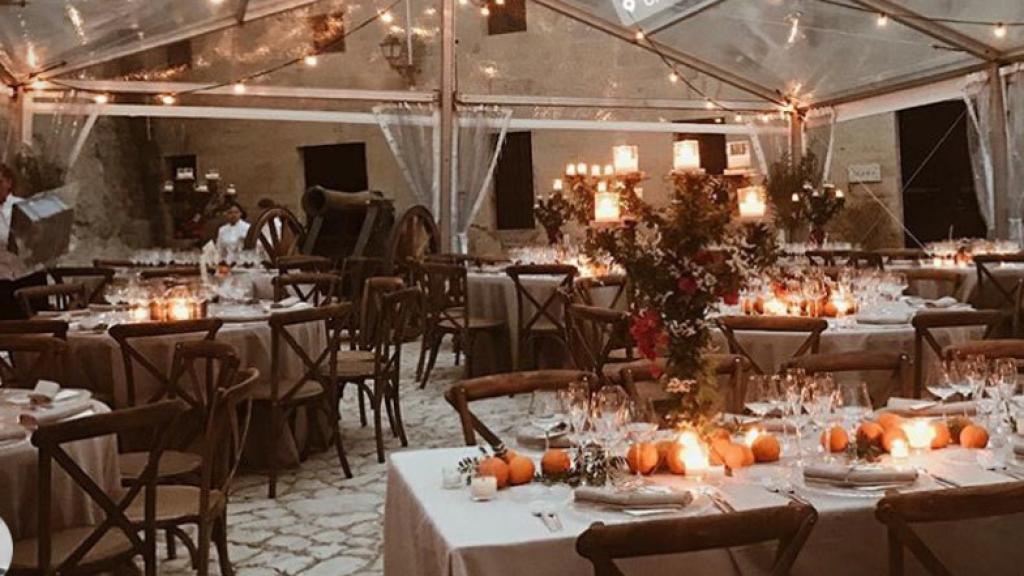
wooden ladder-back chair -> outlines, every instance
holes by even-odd
[[[961,358],[969,356],[982,356],[990,360],[1002,358],[1011,358],[1019,361],[1024,359],[1024,339],[997,339],[995,340],[974,340],[950,345],[943,348],[943,357],[948,359]]]
[[[475,316],[469,302],[467,272],[465,267],[457,264],[431,263],[427,262],[416,266],[420,274],[418,279],[424,294],[425,328],[417,369],[417,377],[421,383],[421,388],[425,387],[435,364],[444,336],[451,335],[455,341],[455,364],[458,365],[463,351],[466,357],[466,374],[473,374],[472,364],[477,336],[482,334],[490,335],[494,348],[498,349],[498,341],[507,328],[506,321]]]
[[[841,264],[850,257],[851,250],[809,250],[805,252],[805,256],[811,266],[822,266],[833,267]]]
[[[1017,305],[1016,291],[1020,281],[1017,277],[1000,279],[994,270],[1001,264],[1007,263],[1014,264],[1024,264],[1024,253],[1016,253],[1014,254],[980,254],[973,257],[977,275],[977,283],[973,300],[978,308],[995,308],[1002,309]],[[993,289],[988,289],[990,284]]]
[[[821,334],[829,327],[826,320],[822,319],[794,317],[744,316],[726,316],[718,318],[717,323],[719,327],[725,335],[730,353],[741,355],[749,361],[753,371],[758,374],[766,374],[765,370],[755,361],[747,350],[737,339],[737,333],[742,332],[760,331],[778,333],[806,333],[807,337],[792,355],[793,358],[808,354],[815,354],[819,351]]]
[[[913,529],[913,524],[965,522],[974,519],[1007,516],[1024,513],[1024,481],[990,485],[907,493],[893,493],[880,500],[876,507],[876,518],[888,528],[889,576],[900,576],[904,575],[904,549],[909,550],[927,573],[936,576],[949,576],[953,574],[931,550],[920,536]]]
[[[86,286],[86,304],[100,304],[105,303],[104,294],[106,288],[113,280],[116,273],[115,268],[105,267],[56,267],[46,269],[56,284],[65,284],[79,282]]]
[[[595,576],[624,576],[614,561],[622,559],[670,555],[738,547],[771,542],[779,542],[770,574],[774,576],[783,576],[789,573],[813,528],[818,516],[814,508],[803,504],[792,503],[786,506],[763,508],[727,514],[607,525],[598,521],[580,535],[576,543],[577,552],[592,563]]]
[[[653,361],[645,359],[606,366],[603,375],[607,384],[621,385],[632,398],[648,399],[657,404],[672,401],[672,397],[664,388],[664,383],[660,378],[666,368],[666,358],[659,358]],[[737,414],[743,412],[747,373],[750,371],[750,363],[744,356],[733,354],[708,354],[707,359],[714,364],[716,377],[727,379],[726,387],[719,389],[726,393],[722,408]]]
[[[157,502],[154,522],[157,528],[174,533],[189,549],[192,561],[200,576],[207,575],[211,542],[217,546],[220,573],[227,576],[233,572],[228,554],[227,533],[227,507],[231,486],[247,435],[251,414],[251,397],[260,373],[253,368],[238,370],[239,361],[234,347],[225,343],[203,340],[176,344],[171,396],[184,401],[189,408],[177,433],[189,435],[189,444],[197,443],[201,461],[198,485],[161,485],[157,487]],[[194,525],[198,527],[197,547],[181,527]],[[143,510],[134,506],[128,513],[133,520],[142,523]],[[242,406],[248,404],[243,423],[238,422]]]
[[[81,283],[74,283],[70,284],[53,284],[21,288],[15,291],[14,295],[19,304],[23,315],[27,318],[33,318],[38,312],[47,311],[60,312],[85,308],[88,303],[85,285]]]
[[[183,265],[181,266],[170,266],[162,267],[144,268],[139,271],[139,277],[144,280],[151,280],[165,278],[180,278],[199,277],[201,273],[198,265]]]
[[[812,354],[792,359],[783,364],[783,369],[801,369],[809,374],[877,371],[891,373],[898,385],[898,394],[904,397],[913,397],[913,363],[907,354],[900,352],[863,350],[863,351],[820,354]],[[885,406],[890,395],[871,394],[875,407]]]
[[[538,340],[547,339],[559,343],[564,351],[568,351],[568,344],[565,339],[565,325],[563,319],[563,310],[571,292],[578,272],[576,266],[557,264],[544,264],[540,265],[521,265],[508,267],[505,272],[513,281],[516,296],[517,308],[516,318],[517,324],[518,355],[515,368],[520,369],[523,364],[523,358],[532,357],[530,345]],[[522,276],[546,276],[556,279],[557,283],[542,300],[531,289],[523,284]]]
[[[900,271],[905,277],[908,283],[907,294],[917,296],[923,296],[922,284],[931,283],[937,285],[939,289],[935,295],[936,298],[947,296],[956,297],[961,289],[964,279],[964,274],[957,270],[937,269],[929,269],[909,269]]]
[[[858,269],[867,269],[884,270],[884,261],[881,255],[870,251],[853,251],[848,254],[847,261],[848,266]]]
[[[576,370],[541,370],[491,375],[465,380],[449,387],[445,394],[445,399],[458,412],[466,445],[477,445],[476,434],[480,434],[489,445],[496,447],[503,444],[502,440],[479,419],[470,409],[470,403],[478,401],[532,393],[537,390],[555,390],[567,387],[571,383],[586,380],[590,383],[592,392],[599,386],[594,373]]]
[[[628,308],[628,296],[627,292],[628,278],[622,274],[608,274],[610,275],[576,278],[574,286],[574,300],[581,304],[592,306],[601,306],[618,310]],[[614,291],[610,300],[606,303],[595,298],[595,291]]]
[[[278,302],[290,297],[295,297],[302,301],[318,307],[336,304],[339,299],[340,277],[334,274],[309,272],[299,272],[280,275],[273,278],[274,300]]]
[[[157,467],[170,431],[186,408],[183,402],[165,401],[159,403],[80,418],[42,426],[32,434],[32,443],[39,449],[38,464],[37,514],[39,525],[39,536],[15,542],[10,575],[47,576],[53,574],[96,574],[125,569],[137,555],[143,557],[147,576],[156,575],[156,531],[155,522]],[[154,431],[155,440],[148,460],[137,482],[118,496],[107,494],[65,451],[64,446],[72,442],[112,435],[126,435]],[[104,514],[103,522],[60,530],[51,528],[53,503],[52,482],[55,467],[69,477]],[[141,524],[132,524],[125,511],[139,501],[141,496],[143,514]]]
[[[256,388],[254,400],[269,407],[270,417],[269,444],[266,451],[268,464],[268,496],[276,499],[277,469],[277,441],[281,430],[291,420],[290,416],[299,408],[305,408],[310,415],[310,422],[315,424],[317,412],[326,418],[339,461],[347,478],[352,476],[340,434],[338,400],[333,383],[336,379],[338,353],[341,347],[342,332],[352,307],[346,303],[271,315],[269,322],[272,334],[270,379]],[[323,322],[328,335],[323,348],[316,350],[306,350],[289,330],[293,328]],[[301,362],[303,373],[298,379],[287,378],[283,373],[282,364],[284,354],[294,355]]]
[[[285,274],[297,272],[315,272],[328,273],[335,269],[334,261],[330,258],[315,255],[293,254],[295,255],[282,256],[278,258],[274,264],[279,274]]]
[[[65,341],[57,337],[44,335],[0,334],[0,381],[5,388],[34,388],[39,380],[50,380],[65,385],[64,370],[68,346]]]
[[[570,354],[577,369],[589,371],[597,375],[604,381],[604,369],[606,365],[633,361],[633,343],[629,330],[630,316],[629,312],[594,306],[572,304],[567,307],[565,315],[566,337]]]
[[[926,360],[926,345],[939,359],[943,358],[943,348],[933,331],[945,328],[985,327],[982,339],[990,339],[1006,321],[1007,317],[1004,313],[994,310],[965,310],[955,311],[918,312],[911,321],[915,331],[914,354],[914,373],[913,398],[920,398],[924,387],[924,368]]]
[[[214,340],[223,322],[217,318],[157,323],[117,324],[109,329],[110,336],[117,342],[121,352],[126,386],[124,402],[119,404],[130,407],[150,404],[168,398],[172,388],[171,379],[173,367],[173,357],[165,364],[160,358],[150,357],[140,345],[150,339],[162,337],[189,336],[210,341]],[[175,449],[165,450],[158,473],[162,481],[184,479],[199,469],[201,461],[199,456],[184,449],[185,444],[175,444]],[[133,438],[122,437],[121,442],[122,453],[118,457],[123,480],[128,484],[137,481],[148,459],[149,453]],[[146,395],[138,388],[140,375],[150,380],[153,385]],[[142,369],[136,373],[136,366]]]
[[[243,242],[243,248],[247,250],[261,250],[269,261],[275,266],[279,258],[293,255],[298,253],[304,241],[306,232],[304,227],[294,213],[283,207],[272,207],[261,213],[250,227]]]
[[[883,259],[885,263],[889,264],[901,261],[907,261],[916,262],[928,259],[928,254],[924,249],[905,248],[901,249],[882,249],[874,250],[874,253],[878,255]]]

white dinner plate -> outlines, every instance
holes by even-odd
[[[5,389],[0,391],[0,402],[21,406],[28,406],[31,402],[29,396],[32,390],[26,389]],[[92,391],[81,389],[61,389],[54,398],[54,404],[81,399],[89,399],[92,395]]]
[[[867,486],[845,487],[834,486],[824,483],[806,482],[803,478],[798,481],[801,488],[809,493],[813,493],[844,498],[856,498],[879,499],[885,496],[887,491],[893,489],[901,491],[914,491],[922,488],[921,475],[912,483],[890,483]]]
[[[713,504],[709,496],[698,491],[693,491],[694,498],[689,505],[676,509],[667,510],[661,514],[654,514],[634,515],[625,510],[597,504],[583,503],[572,501],[566,504],[563,512],[568,516],[583,524],[590,524],[599,521],[610,524],[616,524],[650,518],[666,518],[691,517],[703,515],[711,508]]]

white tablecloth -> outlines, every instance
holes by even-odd
[[[986,276],[983,281],[984,289],[979,291],[977,268],[973,265],[950,268],[940,268],[943,270],[952,270],[958,273],[962,278],[960,286],[956,293],[952,295],[962,302],[970,302],[977,307],[994,308],[999,308],[1007,306],[1006,301],[996,287],[992,285],[993,279]],[[1003,287],[1011,291],[1018,281],[1024,277],[1024,266],[1014,263],[989,265],[988,268]],[[920,296],[927,298],[935,298],[944,295],[939,293],[940,285],[930,282],[921,282],[919,286],[921,291]],[[910,269],[935,270],[939,268],[925,264],[920,266],[909,264],[893,264],[886,266],[886,270],[897,272]]]
[[[38,526],[38,451],[27,436],[23,441],[0,442],[0,516],[9,528],[15,541],[37,535]],[[106,436],[65,444],[64,448],[72,459],[109,494],[117,494],[120,490],[120,474],[118,466],[116,437]],[[104,514],[61,468],[54,464],[52,486],[52,527],[58,529],[97,522],[104,518]],[[100,402],[93,401],[93,413],[108,412],[108,408]],[[0,406],[0,412],[8,412],[3,418],[11,417],[16,408]]]
[[[460,458],[480,453],[474,448],[463,448],[397,453],[390,458],[385,513],[384,569],[386,575],[459,576],[481,575],[492,576],[590,576],[591,565],[575,553],[575,540],[595,518],[567,503],[559,512],[565,530],[552,534],[529,511],[522,486],[502,491],[495,501],[480,503],[471,501],[467,489],[447,490],[441,489],[441,467],[454,467]],[[875,498],[837,496],[801,488],[801,495],[810,500],[821,516],[795,566],[794,575],[870,575],[887,573],[886,532],[874,516]],[[1024,517],[928,525],[919,531],[955,574],[1018,575],[1024,562],[1024,547],[1019,546]],[[662,574],[713,575],[766,573],[774,550],[766,545],[732,550],[731,554],[721,551],[621,563],[627,574]],[[758,465],[731,479],[719,478],[722,492],[735,508],[743,510],[787,504],[787,500],[760,487],[759,476],[784,471],[779,465]],[[1007,482],[1012,479],[971,466],[952,465],[936,455],[926,458],[927,469],[965,485]],[[661,483],[686,484],[685,478],[665,476],[656,478]],[[920,489],[939,489],[931,478],[922,478]],[[907,560],[908,574],[922,573],[913,560]],[[719,513],[712,507],[705,514]],[[949,448],[950,455],[962,449]]]

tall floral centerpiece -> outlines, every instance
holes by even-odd
[[[807,223],[810,228],[808,240],[814,244],[821,246],[825,239],[825,227],[845,206],[845,196],[842,191],[830,184],[822,182],[822,171],[816,156],[810,152],[798,159],[791,158],[787,155],[770,167],[767,188],[780,222],[791,231],[795,230],[800,224]]]

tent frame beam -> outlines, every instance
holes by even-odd
[[[561,108],[601,108],[667,110],[699,110],[707,114],[720,115],[722,111],[708,111],[704,100],[667,99],[651,98],[580,97],[562,96],[532,96],[501,94],[470,94],[458,93],[457,98],[458,103],[469,105],[530,106]],[[762,101],[720,101],[721,105],[733,111],[746,112],[778,112],[778,106]]]
[[[653,27],[647,31],[648,36],[652,36],[679,23],[687,20],[715,6],[724,2],[726,0],[706,0],[702,3],[686,10],[667,21]]]
[[[433,92],[396,90],[372,90],[299,87],[253,84],[247,86],[245,96],[267,98],[368,101],[377,102],[404,102],[431,103],[437,101],[437,94]],[[43,88],[59,90],[67,87],[94,92],[153,94],[180,93],[185,92],[201,95],[217,96],[234,95],[233,86],[222,86],[210,87],[210,84],[198,83],[145,81],[97,80],[69,80],[60,79],[59,84],[51,83]]]
[[[988,61],[995,61],[999,59],[1001,53],[991,46],[981,42],[946,25],[931,21],[919,14],[891,0],[850,0],[855,4],[865,8],[879,12],[908,27],[951,46],[964,51],[978,58]]]
[[[555,12],[653,53],[661,55],[666,59],[697,71],[767,101],[782,106],[788,105],[783,93],[778,90],[767,87],[661,43],[649,37],[639,41],[635,38],[637,31],[608,21],[560,0],[533,0],[537,3]]]

